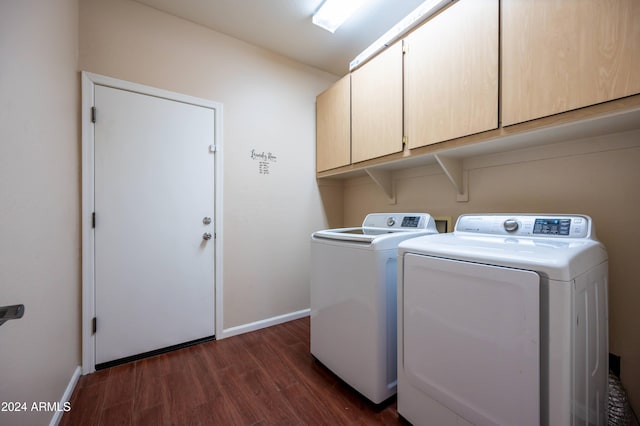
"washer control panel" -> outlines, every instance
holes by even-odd
[[[367,215],[362,225],[363,228],[386,228],[402,230],[411,230],[426,229],[432,221],[431,216],[425,213],[373,213]]]
[[[517,214],[513,215],[503,214],[491,214],[487,215],[463,215],[459,217],[455,227],[455,232],[461,232],[479,234],[520,236],[568,238],[590,238],[592,234],[592,223],[590,217],[582,215],[561,215]]]
[[[571,218],[536,218],[534,223],[533,234],[546,235],[554,235],[569,236],[571,228]]]

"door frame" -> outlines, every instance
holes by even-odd
[[[109,87],[213,109],[215,126],[214,131],[215,140],[211,144],[215,146],[214,155],[215,178],[214,187],[214,230],[215,234],[214,275],[214,324],[215,336],[223,336],[223,261],[223,220],[222,197],[223,181],[222,119],[223,117],[222,104],[199,98],[82,71],[81,75],[82,93],[81,111],[82,133],[81,153],[82,171],[82,186],[81,190],[82,204],[81,220],[82,250],[82,321],[81,325],[82,347],[82,374],[88,374],[95,371],[95,335],[92,331],[92,321],[95,316],[95,256],[94,233],[92,218],[95,203],[94,136],[94,124],[92,120],[92,108],[94,104],[94,90],[96,85]],[[97,114],[99,120],[99,110]]]

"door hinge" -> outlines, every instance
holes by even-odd
[[[407,136],[403,136],[402,140],[403,150],[406,145],[407,145],[408,141],[408,137]]]
[[[92,228],[95,228],[96,220],[96,215],[94,211],[92,214],[92,220],[91,218],[92,224]]]
[[[92,123],[96,123],[96,108],[94,105],[91,109],[91,119]]]
[[[93,317],[92,322],[92,332],[94,335],[97,331],[97,318],[95,317]]]
[[[209,144],[209,152],[211,153],[215,153],[217,149],[217,146],[215,144],[211,144],[210,146]]]
[[[402,45],[402,53],[405,54],[407,53],[408,49],[408,44],[406,40],[403,40]]]

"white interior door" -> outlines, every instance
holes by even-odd
[[[95,128],[95,307],[97,322],[95,345],[95,363],[99,364],[207,337],[214,335],[214,240],[204,240],[204,233],[214,234],[214,154],[209,152],[209,146],[214,144],[214,110],[177,101],[96,85],[94,94],[97,117]]]

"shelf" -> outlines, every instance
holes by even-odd
[[[346,179],[367,175],[377,184],[389,199],[390,203],[394,204],[396,199],[393,178],[394,171],[411,168],[439,164],[448,178],[456,192],[458,201],[468,201],[468,174],[464,167],[464,160],[468,158],[579,139],[640,129],[640,94],[625,98],[557,115],[497,129],[465,137],[378,158],[318,173],[316,178]]]

